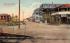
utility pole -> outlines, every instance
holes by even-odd
[[[18,5],[19,9],[19,13],[18,11],[19,17],[19,23],[18,27],[20,30],[20,0],[18,0],[19,2],[19,7]]]

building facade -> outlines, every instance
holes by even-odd
[[[9,22],[11,20],[11,16],[7,14],[0,14],[0,22]]]
[[[52,21],[51,14],[55,12],[56,12],[55,9],[57,7],[61,6],[63,4],[43,4],[39,7],[41,8],[43,12],[44,12],[46,13],[42,15],[44,15],[43,18],[46,19],[44,20],[48,22],[46,23],[52,23]]]
[[[43,20],[43,16],[44,12],[42,12],[40,8],[37,8],[34,12],[32,16],[34,22],[39,22],[37,23],[41,22],[45,22]]]
[[[33,18],[35,18],[32,20],[37,21],[42,21],[40,20],[44,21],[47,21],[47,23],[54,24],[70,24],[70,19],[69,15],[70,17],[69,11],[70,13],[70,4],[43,4],[39,7],[41,8],[36,9],[33,14]],[[59,13],[60,13],[60,14],[59,15]],[[41,18],[42,18],[42,19],[41,20]]]
[[[54,12],[55,10],[55,12],[51,14],[52,18],[53,18],[52,23],[61,24],[70,24],[70,4],[64,4],[60,6],[55,8]]]

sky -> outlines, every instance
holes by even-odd
[[[38,8],[41,4],[45,3],[46,4],[52,4],[52,2],[55,4],[70,4],[70,0],[21,0],[21,21],[24,17],[25,18],[32,16],[32,14],[36,8]],[[14,16],[17,15],[18,15],[18,0],[0,0],[0,13],[7,13],[11,15],[13,14]]]

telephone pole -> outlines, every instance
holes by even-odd
[[[18,27],[20,30],[20,4],[20,0],[18,0],[19,2],[19,7],[18,5],[19,9],[18,11],[19,11],[18,13],[19,15],[19,23]]]

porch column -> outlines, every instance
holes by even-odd
[[[58,11],[59,13],[59,9],[58,7]]]
[[[58,17],[59,21],[59,24],[61,24],[61,14],[59,18]],[[58,7],[58,13],[59,11],[60,7],[59,9]]]
[[[51,12],[49,12],[50,22],[51,24],[52,21]]]
[[[67,19],[66,23],[67,22],[68,25],[68,18],[66,14]],[[68,11],[68,8],[65,9]]]
[[[65,9],[68,11],[68,8]]]

